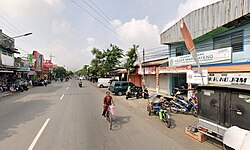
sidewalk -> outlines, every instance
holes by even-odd
[[[8,96],[14,94],[12,92],[8,91],[0,93],[0,99],[1,99]]]

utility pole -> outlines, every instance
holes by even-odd
[[[52,54],[48,57],[50,57],[50,61],[52,62],[52,58],[56,56],[51,55],[53,54],[51,53]]]

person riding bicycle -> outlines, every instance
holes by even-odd
[[[107,90],[106,95],[103,100],[103,111],[102,116],[106,117],[106,114],[108,109],[111,104],[115,105],[113,104],[115,104],[112,97],[110,95],[110,91],[108,91]]]

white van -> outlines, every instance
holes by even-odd
[[[110,78],[98,78],[98,84],[97,85],[99,88],[108,87],[109,81],[112,79]]]

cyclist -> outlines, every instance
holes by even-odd
[[[115,104],[112,97],[110,95],[110,91],[108,91],[107,90],[106,95],[103,100],[103,111],[102,116],[106,117],[106,114],[108,109],[111,104],[115,105],[113,104]]]

